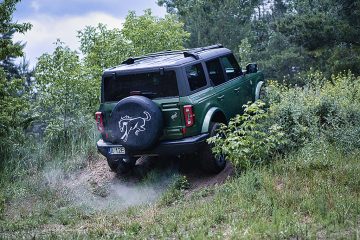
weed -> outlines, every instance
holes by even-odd
[[[173,181],[165,193],[163,193],[159,202],[160,205],[164,205],[166,206],[174,203],[182,198],[184,194],[184,190],[188,189],[189,187],[189,183],[186,177],[181,175],[178,175],[174,177]]]

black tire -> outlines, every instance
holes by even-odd
[[[131,158],[130,161],[126,162],[121,159],[112,160],[108,159],[107,160],[109,166],[112,171],[118,174],[124,174],[128,172],[134,168],[135,166],[136,160],[135,158]]]
[[[122,175],[120,174],[125,174],[129,172],[133,169],[134,169],[135,165],[135,161],[129,162],[120,161],[117,167],[116,172],[116,173]]]
[[[212,149],[213,145],[211,144],[207,144],[202,150],[200,153],[201,163],[201,167],[205,172],[209,173],[213,173],[213,174],[221,172],[225,167],[226,165],[226,159],[224,155],[216,156],[212,153]],[[217,130],[221,127],[220,123],[211,123],[209,129],[210,137],[214,136],[217,134]]]
[[[146,150],[155,144],[159,139],[162,133],[163,127],[163,119],[161,109],[153,101],[143,96],[130,96],[119,101],[112,111],[110,121],[111,135],[109,140],[113,143],[120,144],[129,150]]]
[[[107,159],[107,161],[108,165],[113,172],[116,172],[116,170],[120,160],[116,160],[115,162],[115,160],[111,160]]]

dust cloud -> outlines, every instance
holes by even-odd
[[[90,211],[105,210],[111,211],[125,209],[134,206],[152,204],[163,194],[176,174],[174,170],[162,171],[159,175],[154,174],[150,179],[137,179],[137,177],[131,177],[127,179],[119,178],[115,173],[111,172],[105,160],[101,160],[92,164],[83,170],[69,175],[58,169],[53,169],[49,168],[44,171],[43,176],[45,186],[55,191],[72,206],[77,206],[86,209]]]

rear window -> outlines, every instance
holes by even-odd
[[[178,90],[176,76],[175,71],[165,71],[162,75],[158,72],[154,72],[137,74],[114,76],[104,77],[103,81],[104,87],[104,102],[113,101],[118,101],[126,97],[133,95],[142,95],[148,97],[152,99],[154,98],[173,97],[179,95]]]

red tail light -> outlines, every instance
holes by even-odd
[[[186,127],[190,127],[194,125],[195,121],[195,116],[193,112],[193,106],[191,105],[186,105],[183,107],[184,113],[185,123]]]
[[[100,133],[104,133],[105,130],[103,122],[103,116],[102,112],[96,112],[95,114],[95,118],[97,126],[98,129]]]

